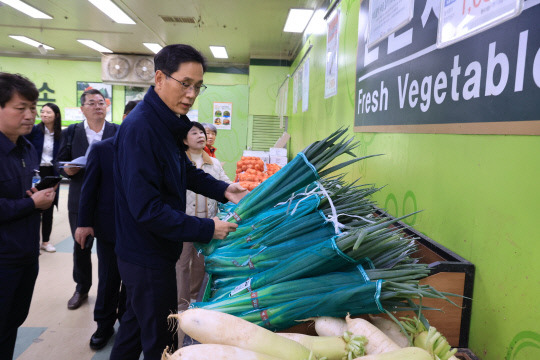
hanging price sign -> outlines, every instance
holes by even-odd
[[[441,0],[441,11],[438,28],[437,47],[441,48],[497,25],[520,14],[523,7],[523,0]]]

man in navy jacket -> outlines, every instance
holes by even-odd
[[[222,239],[238,225],[218,220],[193,217],[185,214],[187,189],[222,202],[230,201],[238,202],[247,192],[236,183],[231,185],[217,180],[191,164],[183,150],[182,139],[191,127],[191,123],[185,115],[203,88],[203,74],[206,67],[204,57],[189,45],[168,45],[154,57],[155,73],[155,85],[150,88],[141,103],[126,117],[115,138],[114,180],[115,184],[115,207],[117,238],[116,249],[120,273],[127,290],[127,309],[122,319],[111,355],[111,360],[121,360],[138,359],[142,350],[145,360],[159,360],[165,348],[176,346],[177,336],[168,329],[167,316],[177,310],[177,296],[175,266],[182,249],[182,242],[208,242],[213,238]]]
[[[22,136],[30,133],[34,124],[36,115],[36,104],[39,93],[34,84],[22,76],[6,73],[0,73],[0,359],[12,359],[18,328],[27,317],[38,271],[40,211],[50,208],[55,197],[55,192],[53,188],[38,191],[34,188],[30,191],[35,170],[39,168],[39,160],[33,146]]]
[[[117,319],[120,320],[125,310],[125,286],[121,285],[121,279],[118,269],[116,255],[114,250],[115,242],[114,186],[113,174],[113,137],[94,144],[88,154],[85,174],[81,192],[79,207],[78,226],[75,232],[75,240],[84,249],[88,235],[97,238],[98,273],[98,287],[96,301],[94,309],[94,319],[97,324],[97,329],[91,337],[89,344],[91,349],[98,350],[103,348],[114,333],[114,325]],[[124,118],[134,107],[139,101],[129,101],[124,110]]]

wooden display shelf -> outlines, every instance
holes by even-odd
[[[469,335],[475,268],[473,264],[402,222],[394,224],[405,233],[416,238],[419,251],[414,256],[420,259],[420,262],[428,264],[432,274],[420,282],[424,284],[429,284],[439,291],[451,293],[463,296],[464,297],[450,297],[459,307],[439,299],[423,299],[422,306],[441,309],[441,311],[427,311],[423,312],[429,323],[445,336],[452,347],[467,348]],[[391,218],[395,218],[381,210],[377,210],[377,215]],[[411,312],[399,312],[397,316],[415,315]]]
[[[423,314],[427,319],[429,323],[445,336],[452,347],[463,348],[468,348],[469,331],[471,316],[472,298],[475,268],[473,264],[422,234],[401,222],[397,222],[392,226],[399,227],[405,234],[415,237],[419,251],[414,256],[420,259],[420,262],[428,264],[432,274],[420,282],[424,284],[429,284],[439,291],[456,294],[464,297],[450,297],[458,306],[453,305],[445,301],[437,299],[424,299],[422,303],[423,307],[434,307],[442,311],[424,311]],[[316,335],[312,322],[306,322],[282,331],[285,332],[294,332],[312,335]],[[198,301],[206,301],[210,293],[210,283],[207,275],[203,284],[204,293],[200,292]],[[413,316],[413,312],[400,312],[395,314],[396,317]],[[375,215],[391,218],[395,218],[379,209]],[[377,316],[386,316],[381,314]],[[469,360],[465,357],[462,359]]]

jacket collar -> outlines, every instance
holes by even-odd
[[[213,165],[213,163],[211,157],[204,151],[202,152],[203,164]],[[192,161],[190,152],[188,151],[186,151],[186,154],[190,161]]]
[[[29,141],[23,136],[19,136],[15,145],[4,133],[0,132],[0,149],[3,153],[7,154],[12,151],[15,147],[19,147],[23,148],[25,147],[29,147],[30,145]]]
[[[189,119],[186,115],[177,116],[161,99],[155,91],[154,86],[151,86],[144,97],[144,101],[150,105],[158,115],[157,119],[163,123],[173,134],[182,137],[188,132],[191,127],[191,123]]]

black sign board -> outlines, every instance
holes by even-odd
[[[438,19],[440,0],[415,0],[413,18],[410,23],[373,48],[367,48],[365,38],[367,23],[368,1],[362,2],[360,12],[355,105],[355,131],[363,132],[457,133],[466,134],[517,134],[540,135],[540,0],[525,0],[522,13],[518,16],[483,32],[441,49],[436,47]]]

